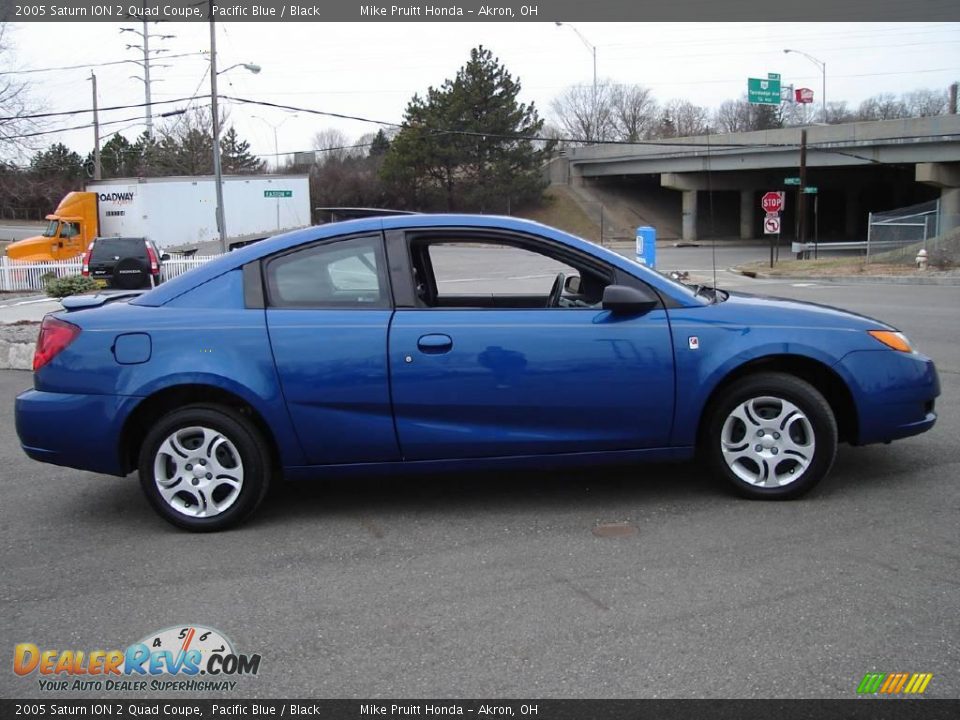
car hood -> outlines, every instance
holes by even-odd
[[[720,305],[726,306],[730,312],[738,314],[747,313],[752,321],[767,321],[771,323],[782,324],[786,321],[791,324],[800,324],[810,327],[837,328],[873,330],[896,330],[892,326],[877,319],[828,305],[771,296],[731,291],[723,291],[729,293],[729,298]]]
[[[12,260],[23,261],[48,261],[54,259],[51,250],[51,246],[56,243],[56,239],[42,236],[32,236],[9,244],[6,249],[6,256]]]

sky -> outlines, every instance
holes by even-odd
[[[219,93],[389,122],[401,122],[409,98],[452,77],[468,58],[470,49],[481,44],[490,49],[522,83],[521,101],[531,102],[551,122],[550,102],[569,85],[592,83],[592,53],[573,28],[595,47],[599,78],[650,87],[660,102],[680,97],[711,108],[745,94],[747,78],[780,72],[783,83],[812,88],[820,103],[821,71],[804,56],[782,53],[788,47],[801,50],[826,63],[827,102],[846,100],[853,108],[866,98],[884,92],[897,94],[920,88],[943,89],[960,78],[960,23],[577,23],[572,27],[546,23],[257,23],[217,23],[218,68],[224,69],[238,63],[253,63],[263,68],[256,76],[239,66],[219,75]],[[6,40],[11,47],[0,70],[24,70],[143,58],[140,50],[125,48],[141,39],[120,27],[142,28],[142,23],[45,23],[11,23]],[[378,124],[226,103],[231,121],[254,152],[273,162],[275,126],[279,153],[311,150],[316,131],[338,127],[352,140],[378,129]],[[48,112],[91,108],[90,68],[20,75],[32,83],[32,93]],[[208,58],[200,55],[164,61],[161,54],[153,69],[153,101],[209,95]],[[144,88],[137,65],[125,64],[97,68],[100,107],[144,102]],[[209,26],[205,23],[150,23],[149,33],[176,35],[173,39],[151,41],[152,47],[168,49],[170,55],[209,51]],[[129,120],[103,128],[104,139],[118,129],[132,141],[143,130],[142,109],[101,112],[101,122]],[[61,141],[85,156],[94,143],[92,127],[45,136],[47,143]],[[51,119],[51,128],[77,126],[91,119],[84,116]],[[183,102],[158,107],[156,112],[188,106]],[[207,97],[191,104],[208,104]]]

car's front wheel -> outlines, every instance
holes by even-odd
[[[784,373],[763,373],[743,378],[731,385],[712,405],[704,438],[706,457],[716,472],[726,478],[737,492],[747,497],[762,499],[786,499],[796,497],[808,491],[828,473],[836,454],[838,430],[835,418],[830,406],[818,390],[802,379]]]
[[[246,417],[230,408],[216,405],[191,405],[164,415],[147,434],[140,452],[139,475],[142,488],[155,510],[170,523],[191,531],[214,531],[223,529],[242,521],[253,512],[263,499],[269,485],[272,466],[269,450],[260,432]]]

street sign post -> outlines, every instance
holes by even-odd
[[[764,219],[763,226],[764,234],[770,236],[770,267],[773,268],[774,264],[774,248],[776,244],[776,250],[778,256],[779,254],[779,238],[781,230],[781,221],[779,212],[768,212]]]
[[[767,79],[759,78],[748,78],[748,102],[752,104],[773,105],[779,106],[781,103],[781,81],[779,73],[768,73]]]

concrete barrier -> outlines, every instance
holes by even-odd
[[[0,325],[0,369],[8,369],[31,370],[36,341],[39,330],[39,323],[28,323],[30,324],[6,325]]]

